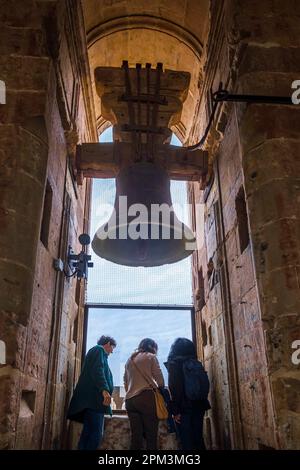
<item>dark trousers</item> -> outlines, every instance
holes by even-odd
[[[104,420],[104,413],[99,412],[95,410],[90,409],[86,409],[84,413],[84,418],[83,427],[78,445],[78,450],[96,450],[100,444],[103,436]]]
[[[145,390],[138,395],[126,400],[125,404],[130,423],[131,431],[131,450],[138,450],[142,449],[143,439],[144,434],[146,441],[146,450],[157,450],[158,424],[158,419],[156,413],[155,397],[152,390]]]
[[[205,411],[199,410],[194,410],[188,413],[182,413],[180,423],[176,425],[177,427],[182,449],[183,450],[205,450],[205,446],[203,438],[203,422]]]

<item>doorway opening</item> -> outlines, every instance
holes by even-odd
[[[186,337],[194,340],[194,311],[192,303],[192,281],[191,260],[190,256],[174,264],[152,267],[132,267],[119,265],[101,258],[91,252],[94,267],[89,273],[86,296],[84,339],[83,355],[96,344],[98,339],[102,334],[109,335],[115,338],[118,346],[108,360],[113,374],[115,388],[113,398],[113,408],[115,413],[124,411],[124,394],[123,381],[124,367],[127,360],[143,338],[151,336],[158,344],[158,359],[167,384],[167,372],[163,363],[166,361],[172,343],[178,337]],[[91,238],[98,228],[110,218],[115,196],[115,179],[94,179],[93,183],[91,203]],[[189,226],[189,216],[187,202],[187,184],[182,181],[171,181],[171,192],[174,209],[181,221]],[[103,132],[100,137],[100,142],[112,142],[112,127]],[[182,145],[174,134],[171,141],[171,145]]]
[[[123,379],[125,364],[131,354],[137,347],[142,338],[149,337],[155,339],[158,345],[158,352],[157,356],[167,385],[167,372],[164,362],[166,362],[171,345],[176,337],[185,337],[192,339],[194,330],[193,325],[194,311],[192,306],[182,305],[162,305],[114,304],[86,304],[85,311],[85,340],[84,349],[87,351],[95,345],[101,334],[108,334],[117,340],[117,346],[109,359],[110,368],[114,378],[114,388],[112,406],[113,411],[121,411],[125,409],[124,404],[125,392],[123,384]]]

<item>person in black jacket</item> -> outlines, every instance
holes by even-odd
[[[184,361],[191,359],[197,359],[196,349],[192,341],[186,338],[177,338],[171,347],[166,366],[168,370],[168,384],[171,395],[171,407],[181,444],[182,450],[205,450],[205,446],[203,438],[203,422],[205,411],[211,408],[208,399],[196,400],[192,400],[188,399],[185,392],[183,366]]]

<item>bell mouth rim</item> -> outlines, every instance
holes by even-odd
[[[183,256],[179,256],[166,260],[163,259],[158,262],[153,263],[153,261],[149,260],[149,263],[138,264],[135,262],[129,263],[127,259],[127,261],[118,261],[118,259],[114,259],[101,255],[101,258],[112,263],[122,266],[133,267],[137,267],[135,268],[142,267],[147,268],[163,266],[165,265],[172,264],[176,263],[181,261],[189,256],[191,256],[194,250],[187,250],[186,254]]]
[[[146,268],[157,267],[169,264],[173,264],[182,260],[192,255],[195,249],[185,249],[171,257],[161,258],[157,259],[153,262],[153,258],[149,259],[147,263],[145,260],[136,260],[136,258],[132,258],[132,262],[130,258],[119,259],[120,257],[107,256],[106,253],[98,250],[96,251],[92,242],[92,247],[95,254],[101,258],[112,263],[122,266],[133,267],[142,267]]]
[[[175,225],[166,224],[162,223],[153,223],[149,224],[148,222],[142,223],[144,222],[135,225],[145,226],[144,225],[150,226],[149,225],[158,227],[165,228],[173,229],[175,233],[185,234],[185,232],[192,234],[193,236],[192,238],[188,238],[184,236],[182,236],[179,238],[170,237],[170,239],[175,239],[177,240],[184,239],[190,242],[196,241],[196,237],[191,229],[187,225],[182,222],[178,222],[178,228],[175,223]],[[93,239],[93,243],[96,238],[102,241],[106,240],[108,237],[110,240],[109,234],[117,229],[128,228],[128,223],[126,224],[120,224],[112,226],[107,233],[107,236],[103,239],[97,236],[98,232],[107,224],[102,225],[95,233]],[[140,239],[145,240],[152,240],[151,236],[146,238],[139,237],[133,241]],[[121,238],[116,237],[111,240],[118,240]],[[153,240],[157,240],[157,238],[153,238]],[[130,239],[130,236],[125,239]],[[186,227],[183,230],[182,227]],[[158,238],[161,239],[161,237]]]
[[[132,267],[156,267],[168,264],[172,264],[180,261],[191,255],[196,250],[196,246],[192,246],[196,243],[196,236],[192,239],[188,239],[184,237],[176,238],[172,237],[164,239],[160,238],[151,239],[150,237],[146,239],[139,237],[136,239],[128,238],[127,240],[119,238],[109,239],[108,237],[101,239],[95,234],[91,245],[95,254],[101,258],[118,265]],[[123,251],[118,248],[119,243],[129,241],[133,244],[143,241],[149,243],[162,241],[167,243],[163,252],[160,256],[150,256],[147,258],[140,258],[135,255],[131,256],[125,255],[127,250]],[[178,251],[172,250],[168,250],[168,241],[172,244],[177,243],[180,248]],[[116,250],[107,251],[107,246],[116,247]],[[187,245],[191,244],[190,247]]]

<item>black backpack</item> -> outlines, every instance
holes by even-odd
[[[184,361],[183,364],[184,388],[186,397],[191,400],[205,400],[208,398],[209,388],[209,381],[207,373],[204,368],[201,362],[196,359],[191,358]]]

